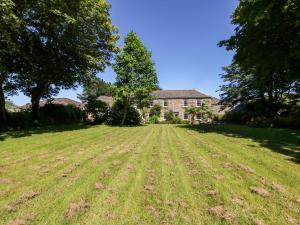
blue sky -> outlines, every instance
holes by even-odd
[[[212,96],[218,97],[218,88],[222,81],[219,77],[222,67],[230,64],[233,53],[218,47],[217,43],[221,40],[228,38],[233,32],[234,27],[230,24],[230,17],[233,11],[238,4],[238,0],[187,0],[183,1],[175,0],[109,0],[112,6],[111,13],[112,23],[118,27],[121,38],[117,45],[122,46],[124,36],[131,30],[135,31],[140,37],[146,46],[152,53],[152,59],[155,61],[160,85],[163,89],[196,89]],[[76,100],[77,93],[81,93],[82,89],[78,88],[77,90],[65,90],[60,92],[59,97],[67,97]],[[113,82],[115,78],[114,72],[108,67],[104,73],[99,74],[100,77],[109,82]],[[17,104],[22,105],[31,100],[21,94],[10,98]]]

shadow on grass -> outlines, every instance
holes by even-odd
[[[77,124],[70,124],[58,125],[44,126],[27,128],[23,128],[19,130],[4,131],[0,131],[0,141],[3,141],[8,138],[18,138],[30,136],[35,134],[52,133],[77,130],[86,129],[87,129],[93,126],[90,126],[92,125],[81,123]]]
[[[270,150],[290,157],[289,161],[290,160],[300,165],[300,131],[298,130],[283,129],[277,128],[253,128],[245,126],[228,124],[228,125],[202,124],[195,126],[184,125],[179,127],[196,131],[202,133],[216,133],[231,137],[240,138],[250,139],[257,143],[261,146],[266,148]],[[255,147],[257,146],[251,145],[247,145],[250,147]]]
[[[35,134],[52,133],[77,130],[86,129],[102,124],[84,123],[79,123],[77,124],[69,124],[42,126],[38,127],[22,128],[18,130],[4,131],[0,131],[0,141],[3,141],[8,138],[19,138],[33,135]],[[108,125],[106,126],[123,128],[130,127],[138,127],[147,126],[145,125],[122,125],[124,126],[118,125]]]

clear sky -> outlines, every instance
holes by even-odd
[[[219,77],[222,67],[230,64],[233,53],[227,52],[222,48],[218,48],[217,43],[221,40],[228,38],[233,32],[234,27],[230,24],[230,17],[238,3],[238,0],[144,0],[109,0],[112,6],[111,13],[112,23],[118,27],[121,38],[118,44],[121,47],[125,35],[132,30],[138,34],[146,46],[152,53],[152,59],[155,61],[160,85],[163,89],[195,89],[212,96],[218,97],[218,88],[222,81]],[[69,90],[61,91],[58,97],[67,97],[76,100],[77,93],[81,93],[82,89],[78,88],[77,90]],[[99,74],[100,77],[109,82],[113,82],[115,78],[114,72],[108,67],[104,73]],[[17,104],[21,105],[29,102],[29,99],[21,94],[10,98]]]

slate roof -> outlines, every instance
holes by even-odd
[[[42,107],[47,104],[52,104],[63,105],[67,106],[68,105],[73,105],[79,108],[83,109],[84,107],[85,106],[81,103],[71,99],[67,98],[55,98],[53,99],[43,100],[39,102],[40,107]],[[23,110],[27,110],[31,108],[31,104],[29,103],[20,107]]]
[[[199,98],[211,98],[211,97],[200,92],[196,90],[157,90],[152,93],[153,96],[159,99],[182,99]]]
[[[80,108],[83,108],[83,104],[74,100],[67,98],[53,98],[55,99],[48,100],[44,100],[40,102],[40,106],[44,106],[44,105],[49,103],[54,104],[63,105],[67,106],[68,105],[74,105]]]

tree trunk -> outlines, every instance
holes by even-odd
[[[124,107],[124,112],[121,124],[123,126],[125,123],[128,111],[128,106],[126,103]]]
[[[195,115],[193,113],[191,116],[191,125],[193,126],[194,125]]]
[[[3,87],[4,78],[0,77],[0,124],[6,124],[7,122],[7,113],[5,107],[5,99]]]
[[[35,94],[32,94],[31,98],[32,110],[32,115],[33,121],[38,121],[40,118],[39,103],[40,103],[41,95],[37,93],[33,93]]]

